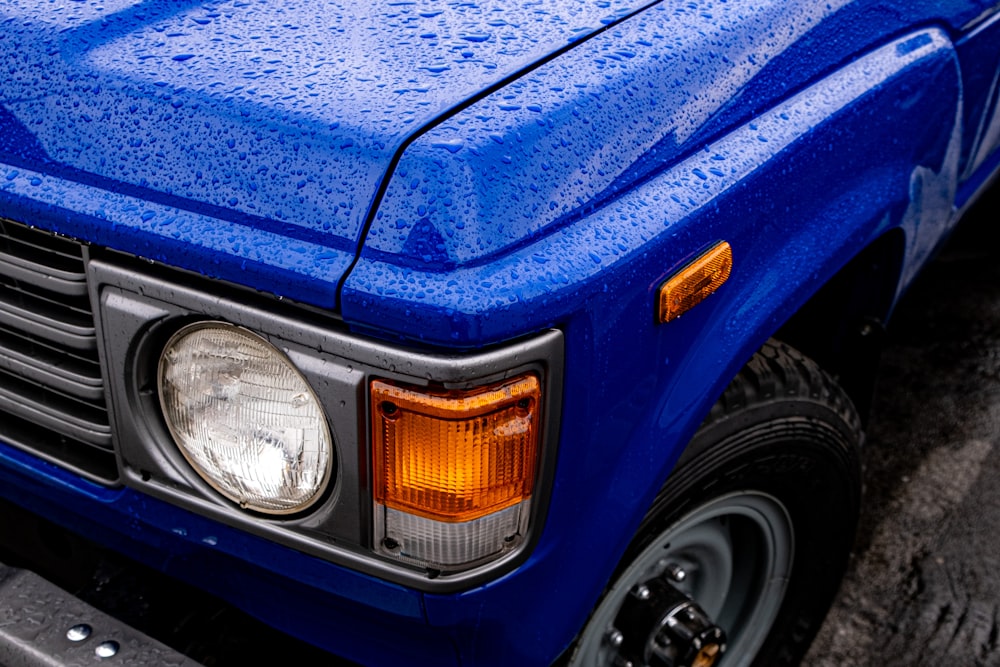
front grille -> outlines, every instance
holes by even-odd
[[[116,482],[117,471],[99,361],[93,315],[88,295],[83,250],[80,243],[0,218],[0,441],[19,447],[99,482]]]

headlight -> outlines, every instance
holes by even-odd
[[[316,502],[329,482],[332,464],[332,440],[323,411],[312,389],[285,354],[251,331],[221,322],[202,322],[182,328],[166,344],[159,360],[158,379],[160,405],[168,428],[184,457],[209,485],[245,509],[272,514],[286,514],[301,511]]]

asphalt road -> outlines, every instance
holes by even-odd
[[[1000,665],[1000,376],[1000,243],[1000,188],[996,187],[967,217],[942,253],[928,266],[898,306],[891,322],[865,453],[866,504],[853,558],[839,597],[804,664],[820,667],[849,666]]]

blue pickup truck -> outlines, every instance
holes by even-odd
[[[1000,168],[1000,4],[995,0],[479,0],[1,0],[0,17],[0,509],[6,565],[0,566],[0,664],[178,664],[195,660],[51,584],[55,534],[170,576],[320,650],[363,665],[529,665],[694,667],[796,664],[822,621],[846,564],[861,501],[859,453],[884,327],[898,297]]]

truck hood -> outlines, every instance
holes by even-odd
[[[113,221],[118,233],[101,234],[97,220],[109,206],[98,207],[85,234],[71,226],[61,230],[132,251],[155,247],[157,205],[197,223],[180,230],[174,225],[161,234],[193,241],[210,232],[206,220],[217,221],[238,239],[260,232],[338,251],[344,260],[324,278],[336,282],[355,254],[369,208],[395,154],[409,138],[449,110],[471,100],[566,46],[643,5],[637,0],[563,0],[557,3],[484,1],[476,3],[427,0],[349,3],[326,0],[117,0],[59,3],[7,0],[0,7],[0,163],[59,179],[63,191],[52,200],[71,199],[66,182],[142,201],[138,215]],[[174,263],[203,271],[204,257],[174,257]]]

